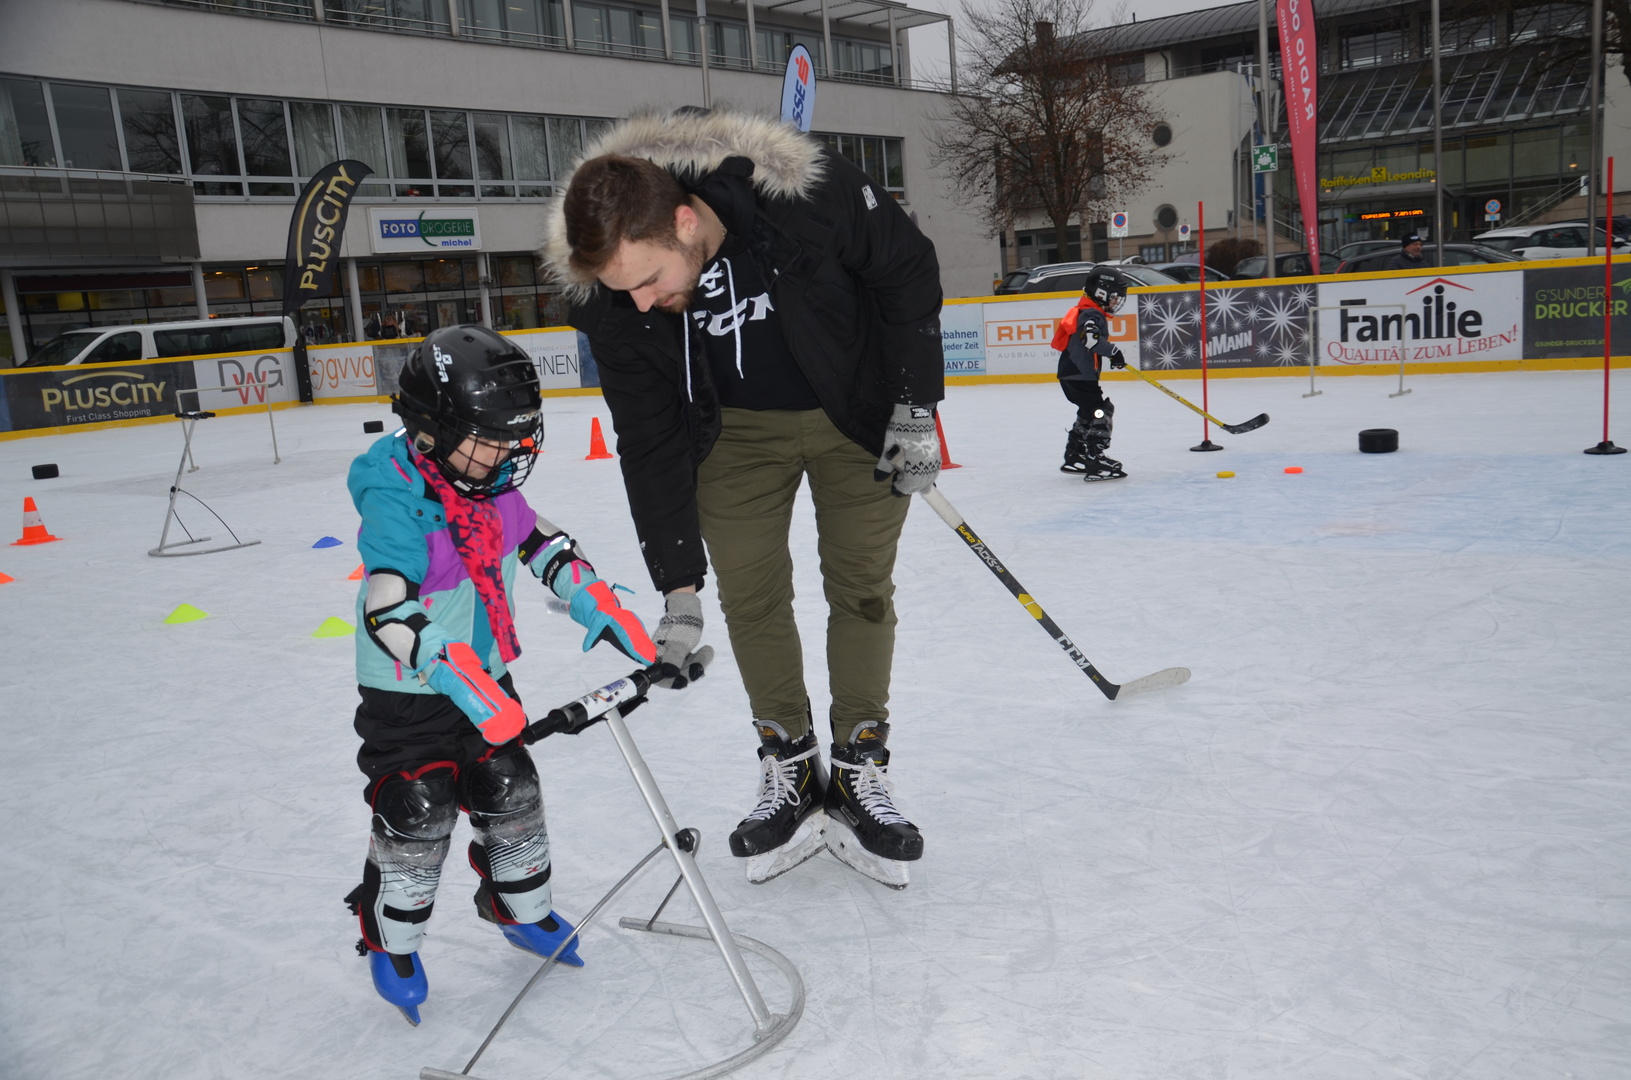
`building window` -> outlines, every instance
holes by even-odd
[[[1178,223],[1178,214],[1175,208],[1169,204],[1164,204],[1158,208],[1154,217],[1154,223],[1159,230],[1166,231],[1174,229]]]
[[[1152,140],[1157,148],[1163,148],[1169,145],[1174,137],[1170,125],[1163,123],[1157,123],[1152,132]]]
[[[326,20],[337,24],[423,33],[450,33],[446,0],[324,0]]]
[[[561,0],[461,0],[461,31],[472,37],[496,40],[511,40],[532,43],[565,44]]]
[[[1167,262],[1167,245],[1160,244],[1140,245],[1139,250],[1139,256],[1146,263],[1155,264]]]
[[[903,140],[894,138],[824,133],[817,133],[816,137],[822,140],[833,150],[859,168],[881,187],[899,201],[905,198],[903,158]]]
[[[119,147],[110,95],[107,87],[86,86],[57,83],[50,87],[64,167],[112,171],[121,171]]]
[[[1388,64],[1405,59],[1404,34],[1399,28],[1355,27],[1341,31],[1340,55],[1342,68],[1355,68]]]
[[[237,148],[237,137],[231,109],[231,99],[227,97],[182,94],[181,99],[190,173],[195,176],[235,177],[240,175]],[[199,195],[242,195],[242,184],[216,181],[200,181],[195,185]]]
[[[117,95],[129,172],[165,174],[181,174],[182,168],[173,99],[169,93],[120,89]]]
[[[56,157],[42,84],[32,81],[0,79],[0,165],[43,167],[56,167]]]

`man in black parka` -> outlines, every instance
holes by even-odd
[[[654,637],[678,684],[702,632],[699,590],[710,562],[760,740],[759,801],[731,836],[732,853],[748,859],[749,880],[766,881],[828,847],[844,862],[896,888],[907,884],[906,863],[922,857],[922,833],[895,808],[889,792],[888,693],[894,640],[893,563],[910,495],[932,485],[941,465],[933,411],[943,395],[939,267],[933,246],[884,189],[815,139],[768,118],[738,113],[685,111],[633,116],[592,147],[551,209],[544,260],[570,293],[570,323],[589,338],[615,428],[632,515],[654,583],[665,595],[665,614]],[[829,605],[830,773],[822,767],[804,682],[802,651],[794,621],[789,529],[794,496],[806,476],[815,502],[823,587]]]

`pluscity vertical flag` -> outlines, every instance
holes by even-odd
[[[319,169],[302,191],[295,206],[291,221],[286,254],[283,311],[286,316],[299,309],[306,299],[329,296],[332,291],[343,231],[351,201],[359,185],[373,170],[357,160],[340,160]]]
[[[1290,140],[1306,244],[1317,274],[1319,250],[1317,159],[1317,46],[1311,0],[1277,0],[1277,20],[1281,52],[1283,84]]]

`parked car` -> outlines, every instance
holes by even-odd
[[[1077,261],[1042,265],[1012,272],[1006,277],[998,290],[998,294],[1017,294],[1026,292],[1051,291],[1072,288],[1068,285],[1058,285],[1045,289],[1029,287],[1033,281],[1055,278],[1061,274],[1076,273],[1084,276],[1095,264],[1087,261]],[[1081,288],[1079,282],[1074,288]]]
[[[265,316],[96,327],[66,331],[37,348],[19,367],[41,367],[120,363],[176,357],[292,347],[297,339],[292,321],[287,317]]]
[[[1585,257],[1588,253],[1586,222],[1563,222],[1496,229],[1477,234],[1472,238],[1475,242],[1505,251],[1529,260]],[[1598,251],[1602,251],[1609,240],[1607,232],[1600,227],[1596,230]],[[1614,244],[1617,249],[1631,246],[1625,239],[1615,237]]]
[[[1201,268],[1197,262],[1175,262],[1156,265],[1152,268],[1183,283],[1198,283],[1201,276]],[[1205,273],[1207,282],[1218,282],[1231,280],[1231,276],[1208,266]]]
[[[1424,244],[1423,253],[1427,269],[1437,265],[1454,266],[1517,262],[1523,261],[1519,256],[1480,244],[1455,242],[1444,244],[1444,261],[1440,264],[1434,262],[1436,251],[1433,245]],[[1386,270],[1390,261],[1398,254],[1397,247],[1376,251],[1343,260],[1336,273],[1372,273]]]
[[[1351,242],[1340,247],[1335,253],[1339,261],[1343,261],[1376,251],[1388,250],[1396,252],[1401,249],[1401,242],[1397,240],[1364,240]]]
[[[1257,278],[1307,276],[1313,272],[1309,253],[1304,251],[1276,253],[1274,274],[1268,273],[1268,259],[1267,255],[1250,257],[1239,261],[1233,275],[1233,279],[1253,279]],[[1335,273],[1340,261],[1335,256],[1322,252],[1320,256],[1320,274]]]
[[[1092,262],[1070,262],[1038,266],[1028,269],[1026,279],[1012,288],[1006,277],[997,293],[1006,295],[1052,292],[1081,291],[1088,273],[1097,265],[1111,265],[1139,285],[1170,285],[1180,283],[1177,279],[1145,265],[1126,262],[1096,264]]]

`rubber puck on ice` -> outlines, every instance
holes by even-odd
[[[53,463],[32,466],[32,477],[37,480],[55,478],[59,477],[59,468],[57,464]]]
[[[1396,429],[1380,428],[1378,429],[1366,429],[1359,432],[1359,450],[1363,453],[1391,453],[1398,449],[1398,433]]]
[[[384,422],[380,420],[370,420],[363,423],[363,429],[364,433],[381,433],[384,429]]]

